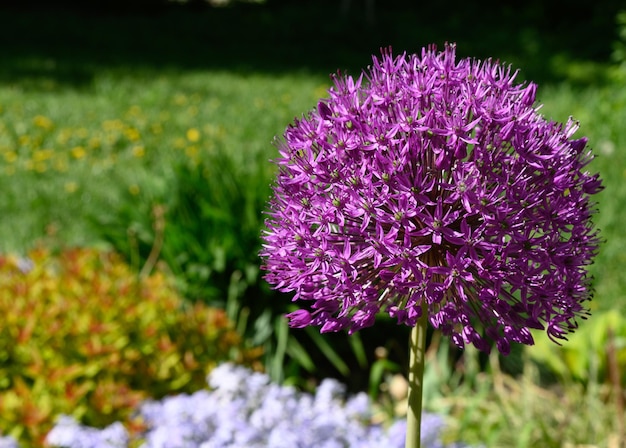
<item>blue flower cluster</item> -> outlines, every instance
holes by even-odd
[[[0,436],[0,448],[19,448],[17,441],[13,438],[9,436]]]
[[[405,428],[404,421],[396,422],[386,429],[378,425],[371,424],[371,404],[367,396],[362,393],[345,399],[345,387],[331,378],[323,381],[314,394],[301,393],[294,388],[271,383],[268,376],[231,364],[223,364],[212,371],[208,378],[210,390],[202,390],[190,395],[184,394],[144,403],[139,410],[140,416],[149,427],[142,437],[142,448],[268,448],[283,448],[304,447],[329,448],[404,447]],[[53,447],[76,448],[115,448],[128,446],[131,440],[122,424],[116,423],[102,430],[82,426],[71,417],[63,416],[47,437],[47,443]],[[444,447],[439,438],[443,423],[441,416],[424,415],[422,422],[422,446],[430,448]]]

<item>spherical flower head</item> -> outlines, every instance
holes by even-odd
[[[579,125],[570,119],[565,125],[545,120],[535,102],[536,84],[515,83],[516,72],[493,60],[456,59],[454,44],[439,53],[433,45],[419,54],[395,56],[386,49],[360,77],[336,75],[328,98],[319,101],[317,108],[288,127],[277,143],[280,157],[261,250],[267,281],[282,292],[295,292],[294,300],[306,305],[289,316],[292,327],[319,325],[322,332],[346,329],[351,333],[373,324],[378,313],[385,312],[402,324],[413,326],[424,312],[432,325],[451,337],[460,348],[469,343],[488,352],[491,339],[502,353],[508,353],[511,342],[533,344],[530,328],[544,329],[555,342],[577,327],[576,318],[587,314],[584,304],[591,296],[587,267],[597,251],[600,240],[591,220],[595,204],[590,197],[602,189],[600,179],[586,169],[593,157],[584,138],[572,138]]]

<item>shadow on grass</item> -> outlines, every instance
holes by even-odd
[[[376,6],[374,23],[368,23],[362,1],[353,1],[347,15],[341,12],[340,1],[274,1],[264,5],[239,5],[227,8],[191,8],[179,6],[147,8],[141,13],[107,9],[98,10],[48,4],[33,7],[22,5],[0,8],[0,82],[30,88],[80,87],[89,85],[94,75],[101,70],[108,70],[120,75],[143,73],[150,75],[162,70],[216,70],[276,73],[288,71],[304,71],[325,75],[338,69],[346,69],[354,73],[369,63],[380,47],[392,46],[396,50],[416,51],[430,43],[458,42],[458,56],[495,57],[522,68],[524,77],[545,81],[556,81],[560,75],[559,67],[564,61],[581,60],[607,61],[615,35],[614,20],[618,2],[611,0],[596,5],[575,0],[560,8],[558,0],[548,7],[537,1],[531,1],[522,8],[491,0],[476,3],[453,0],[437,6],[432,2],[379,2]]]

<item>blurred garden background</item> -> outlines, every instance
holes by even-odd
[[[311,391],[324,377],[338,378],[353,393],[365,390],[376,404],[379,422],[402,416],[402,405],[395,393],[407,362],[408,329],[383,320],[357,335],[320,334],[317,329],[289,330],[282,315],[294,309],[289,297],[271,291],[263,281],[258,254],[265,204],[270,194],[276,150],[271,141],[296,117],[312,109],[330,86],[329,74],[339,70],[357,75],[384,46],[413,53],[432,43],[456,42],[458,57],[496,58],[520,69],[519,79],[536,81],[543,115],[560,122],[574,115],[597,157],[590,169],[600,172],[607,190],[600,194],[596,221],[606,242],[590,271],[595,277],[591,318],[561,348],[539,334],[534,348],[515,348],[509,357],[478,355],[474,350],[458,351],[436,333],[429,336],[425,408],[447,418],[446,438],[489,447],[619,447],[625,445],[626,344],[626,280],[620,263],[626,262],[626,76],[626,8],[620,0],[527,2],[510,5],[494,0],[437,2],[332,0],[199,1],[105,0],[92,2],[14,1],[0,7],[0,310],[0,433],[13,435],[26,446],[39,446],[59,414],[70,414],[87,424],[101,427],[119,419],[138,433],[142,424],[132,420],[133,408],[142,400],[204,388],[207,371],[226,360],[267,372],[273,380]]]

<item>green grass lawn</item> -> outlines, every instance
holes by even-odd
[[[297,114],[313,106],[316,96],[323,94],[325,87],[323,79],[304,75],[243,75],[206,71],[175,73],[166,72],[144,77],[132,73],[120,77],[102,70],[95,78],[89,89],[54,88],[49,91],[33,91],[17,85],[0,86],[0,181],[3,193],[0,206],[8,218],[0,227],[0,246],[1,250],[23,250],[52,231],[59,241],[69,244],[94,244],[94,236],[84,216],[99,216],[119,206],[119,201],[130,193],[139,201],[166,194],[173,180],[172,165],[181,160],[197,161],[214,151],[226,151],[243,166],[257,160],[256,154],[263,152],[269,158],[273,156],[272,138]]]

